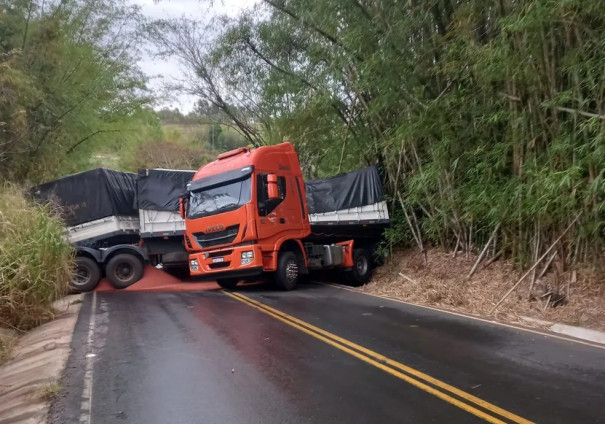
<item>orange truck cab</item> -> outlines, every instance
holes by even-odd
[[[357,242],[343,233],[331,234],[324,232],[337,210],[323,212],[317,219],[319,234],[313,234],[312,225],[306,190],[297,154],[290,142],[277,145],[260,147],[255,149],[241,148],[221,154],[216,160],[201,167],[187,186],[187,195],[181,199],[180,211],[185,220],[185,246],[189,253],[189,266],[191,275],[215,280],[223,287],[233,289],[240,280],[257,280],[265,274],[271,274],[277,287],[284,290],[293,289],[302,275],[314,269],[337,268],[344,272],[348,280],[357,285],[368,281],[374,261],[372,255],[384,227],[388,222],[388,213],[382,201],[379,220],[374,213],[368,223],[353,219],[348,226],[353,233],[363,233],[360,226],[365,226],[365,234],[372,234],[371,241]],[[357,209],[369,208],[373,205],[360,205]],[[349,207],[345,212],[351,217]]]

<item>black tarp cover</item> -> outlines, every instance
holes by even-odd
[[[69,175],[32,188],[31,193],[36,200],[42,203],[52,203],[61,207],[62,211],[62,217],[68,226],[76,225],[114,215],[131,216],[138,216],[138,210],[134,207],[136,190],[136,174],[103,169],[95,169],[90,171]]]
[[[187,193],[187,185],[194,176],[195,171],[170,170],[160,169],[139,169],[137,191],[137,200],[139,209],[168,211],[178,211],[179,207],[179,198]]]
[[[332,212],[339,210],[369,205],[383,201],[383,195],[381,179],[378,170],[376,166],[369,167],[334,176],[329,178],[310,181],[305,183],[309,214]]]

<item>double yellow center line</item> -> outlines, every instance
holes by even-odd
[[[428,375],[406,365],[317,327],[299,319],[239,293],[223,291],[227,296],[244,303],[309,335],[326,343],[418,388],[476,416],[488,422],[498,424],[504,424],[511,422],[522,424],[533,424],[532,422]]]

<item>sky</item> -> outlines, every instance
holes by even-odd
[[[185,17],[207,22],[213,17],[226,14],[232,16],[236,16],[243,10],[253,5],[257,0],[149,0],[130,0],[131,3],[140,6],[143,14],[150,19],[164,19]],[[183,77],[178,61],[174,59],[159,59],[146,52],[139,64],[140,68],[150,77],[149,85],[156,93],[163,92],[163,84],[173,78]],[[180,95],[160,102],[155,108],[167,107],[176,108],[186,113],[192,110],[197,98],[185,95]]]

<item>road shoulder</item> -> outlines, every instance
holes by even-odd
[[[70,352],[73,330],[78,317],[82,299],[81,295],[72,295],[65,298],[55,304],[55,308],[60,313],[55,320],[38,327],[22,337],[18,342],[10,360],[0,367],[0,424],[17,422],[22,423],[41,423],[46,422],[50,400],[60,391],[60,380]]]
[[[394,252],[389,260],[382,266],[377,268],[370,283],[359,288],[364,293],[384,296],[410,303],[481,317],[486,319],[548,330],[554,323],[598,331],[605,331],[605,293],[601,288],[599,275],[589,269],[579,269],[571,275],[569,271],[562,273],[553,269],[542,276],[523,275],[510,261],[501,258],[494,262],[487,261],[485,266],[475,267],[479,256],[471,252],[457,255],[438,248],[429,249],[427,257],[413,248]],[[529,321],[520,317],[529,317],[536,321]],[[520,284],[514,290],[510,291],[516,283]],[[471,275],[473,267],[475,272]]]

